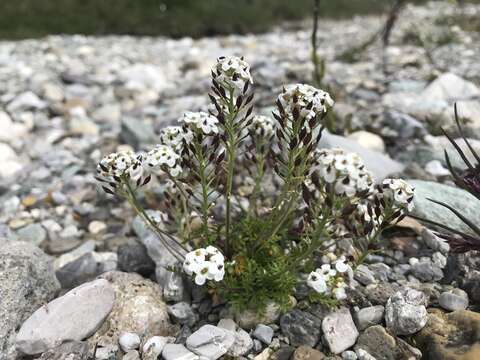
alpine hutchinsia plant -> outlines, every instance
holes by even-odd
[[[289,308],[297,283],[304,280],[311,288],[311,300],[334,304],[345,299],[353,282],[353,270],[374,248],[382,231],[403,217],[413,206],[413,190],[404,180],[388,179],[377,185],[358,155],[339,149],[318,149],[325,117],[334,102],[328,93],[305,84],[286,85],[278,96],[272,117],[253,114],[253,82],[249,64],[241,57],[220,57],[212,70],[212,84],[209,96],[212,105],[209,112],[187,112],[179,119],[179,125],[164,128],[160,133],[159,144],[148,152],[135,153],[124,151],[108,155],[98,163],[97,177],[105,192],[125,199],[158,237],[165,249],[183,265],[183,271],[198,285],[208,286],[211,294],[225,300],[238,310],[250,308],[261,312],[271,300],[282,308]],[[156,206],[158,211],[145,210],[144,203],[154,203],[139,194],[152,179],[158,180],[164,192]]]

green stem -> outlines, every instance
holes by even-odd
[[[135,195],[135,192],[131,186],[128,180],[123,181],[127,188],[126,199],[132,206],[137,213],[143,220],[151,229],[157,236],[162,243],[172,255],[174,255],[178,260],[183,261],[183,256],[180,251],[176,249],[172,246],[165,240],[163,236],[167,236],[178,246],[185,251],[188,252],[188,251],[183,245],[178,242],[169,234],[160,229],[150,216],[146,212],[143,208],[139,203]]]
[[[263,178],[264,174],[265,156],[261,152],[257,145],[256,158],[256,172],[254,188],[251,196],[250,201],[249,216],[253,215],[258,216],[257,200],[260,194],[261,186],[261,181]]]
[[[225,252],[228,258],[231,254],[230,234],[231,228],[231,201],[233,182],[237,145],[237,140],[234,121],[237,115],[235,109],[233,89],[230,92],[228,104],[228,115],[225,121],[225,127],[227,139],[226,138],[227,164],[226,195],[226,200],[225,245]]]
[[[181,195],[182,195],[181,198],[182,206],[184,214],[185,222],[185,226],[183,230],[183,235],[192,233],[190,231],[190,217],[189,210],[187,204],[188,196],[180,182],[177,181],[174,177],[167,173],[167,175],[169,178],[175,185],[179,190]]]
[[[204,229],[203,228],[205,239],[207,242],[210,237],[209,234],[209,227],[208,223],[210,206],[208,196],[208,180],[206,177],[205,171],[207,166],[205,162],[205,158],[201,146],[199,147],[195,141],[194,145],[196,149],[196,154],[199,165],[199,173],[200,181],[202,189],[202,202],[201,207]]]

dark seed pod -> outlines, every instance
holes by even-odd
[[[115,193],[110,189],[105,186],[102,186],[102,188],[104,191],[105,192],[112,195],[115,195]]]
[[[249,88],[250,82],[248,81],[246,82],[245,82],[242,93],[245,94],[246,94]]]

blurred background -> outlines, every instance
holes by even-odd
[[[235,33],[240,34],[262,32],[281,22],[299,20],[312,15],[312,0],[238,0],[232,1],[218,0],[48,0],[1,0],[0,5],[0,38],[16,38],[37,37],[49,34],[89,34],[93,35],[116,34],[143,35],[162,35],[176,37],[188,36],[197,37]],[[322,17],[343,18],[355,15],[378,13],[385,11],[395,1],[391,0],[322,0]],[[426,1],[418,0],[410,2],[421,3]]]
[[[167,290],[179,286],[175,277],[169,285],[162,281],[165,249],[152,238],[124,202],[101,192],[94,178],[97,163],[107,154],[122,150],[146,151],[158,143],[163,127],[174,124],[187,111],[208,111],[212,105],[207,94],[211,91],[211,69],[219,56],[243,56],[250,65],[254,83],[254,113],[271,116],[277,96],[286,84],[305,83],[327,90],[335,101],[319,146],[326,148],[339,147],[358,154],[377,180],[396,176],[415,180],[416,195],[414,215],[441,223],[468,233],[470,229],[450,211],[433,205],[426,198],[438,199],[460,210],[475,224],[480,224],[480,205],[466,191],[445,186],[452,183],[444,153],[447,148],[453,168],[464,171],[465,165],[441,130],[458,137],[452,109],[456,102],[463,127],[473,147],[480,152],[480,0],[399,1],[393,0],[0,0],[0,296],[11,294],[4,303],[0,298],[0,360],[16,359],[15,333],[32,312],[57,295],[59,289],[44,280],[44,276],[56,276],[65,291],[110,270],[138,272],[147,278],[158,277],[161,287]],[[443,248],[417,228],[394,234],[386,257],[375,255],[376,270],[366,269],[381,281],[381,292],[363,288],[358,292],[382,297],[408,278],[416,286],[423,282],[437,294],[445,269],[445,283],[473,289],[469,299],[477,309],[480,304],[480,271],[469,271],[469,265],[445,266],[447,259],[438,256]],[[444,351],[461,354],[471,348],[471,359],[478,359],[478,313],[471,327],[445,326],[457,341]],[[127,324],[148,322],[153,327],[162,322],[155,315],[164,312],[165,305],[154,298],[146,310],[127,312]],[[148,209],[159,209],[164,198],[162,185],[153,181],[142,199]],[[120,320],[102,326],[87,342],[106,344],[108,333],[118,335]],[[40,260],[36,247],[55,257],[54,275],[42,269],[48,260]],[[413,358],[393,350],[388,354],[373,355],[377,358]],[[4,241],[14,243],[24,241],[10,252],[2,252]],[[385,300],[367,299],[362,296],[357,304],[385,304]],[[13,264],[8,276],[1,277],[2,264]],[[64,317],[66,326],[83,323],[74,317]],[[125,327],[129,331],[146,334],[151,330]],[[102,358],[116,358],[106,346]],[[433,353],[427,340],[424,354]],[[38,329],[38,333],[58,334],[54,331]],[[415,346],[424,342],[409,336]],[[478,258],[469,261],[478,269]]]

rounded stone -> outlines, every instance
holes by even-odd
[[[41,307],[36,311],[25,321],[17,335],[16,342],[17,349],[21,352],[28,355],[36,355],[55,347],[68,340],[80,341],[92,335],[102,324],[112,309],[115,298],[113,287],[106,280],[100,279],[82,285],[73,289],[62,296]]]
[[[460,289],[455,289],[442,293],[439,297],[439,303],[442,308],[449,311],[464,310],[468,307],[469,303],[468,294],[464,291]]]
[[[125,332],[120,335],[119,340],[119,344],[121,348],[124,352],[129,352],[127,351],[138,349],[139,346],[141,341],[140,337],[137,334],[129,332]]]

